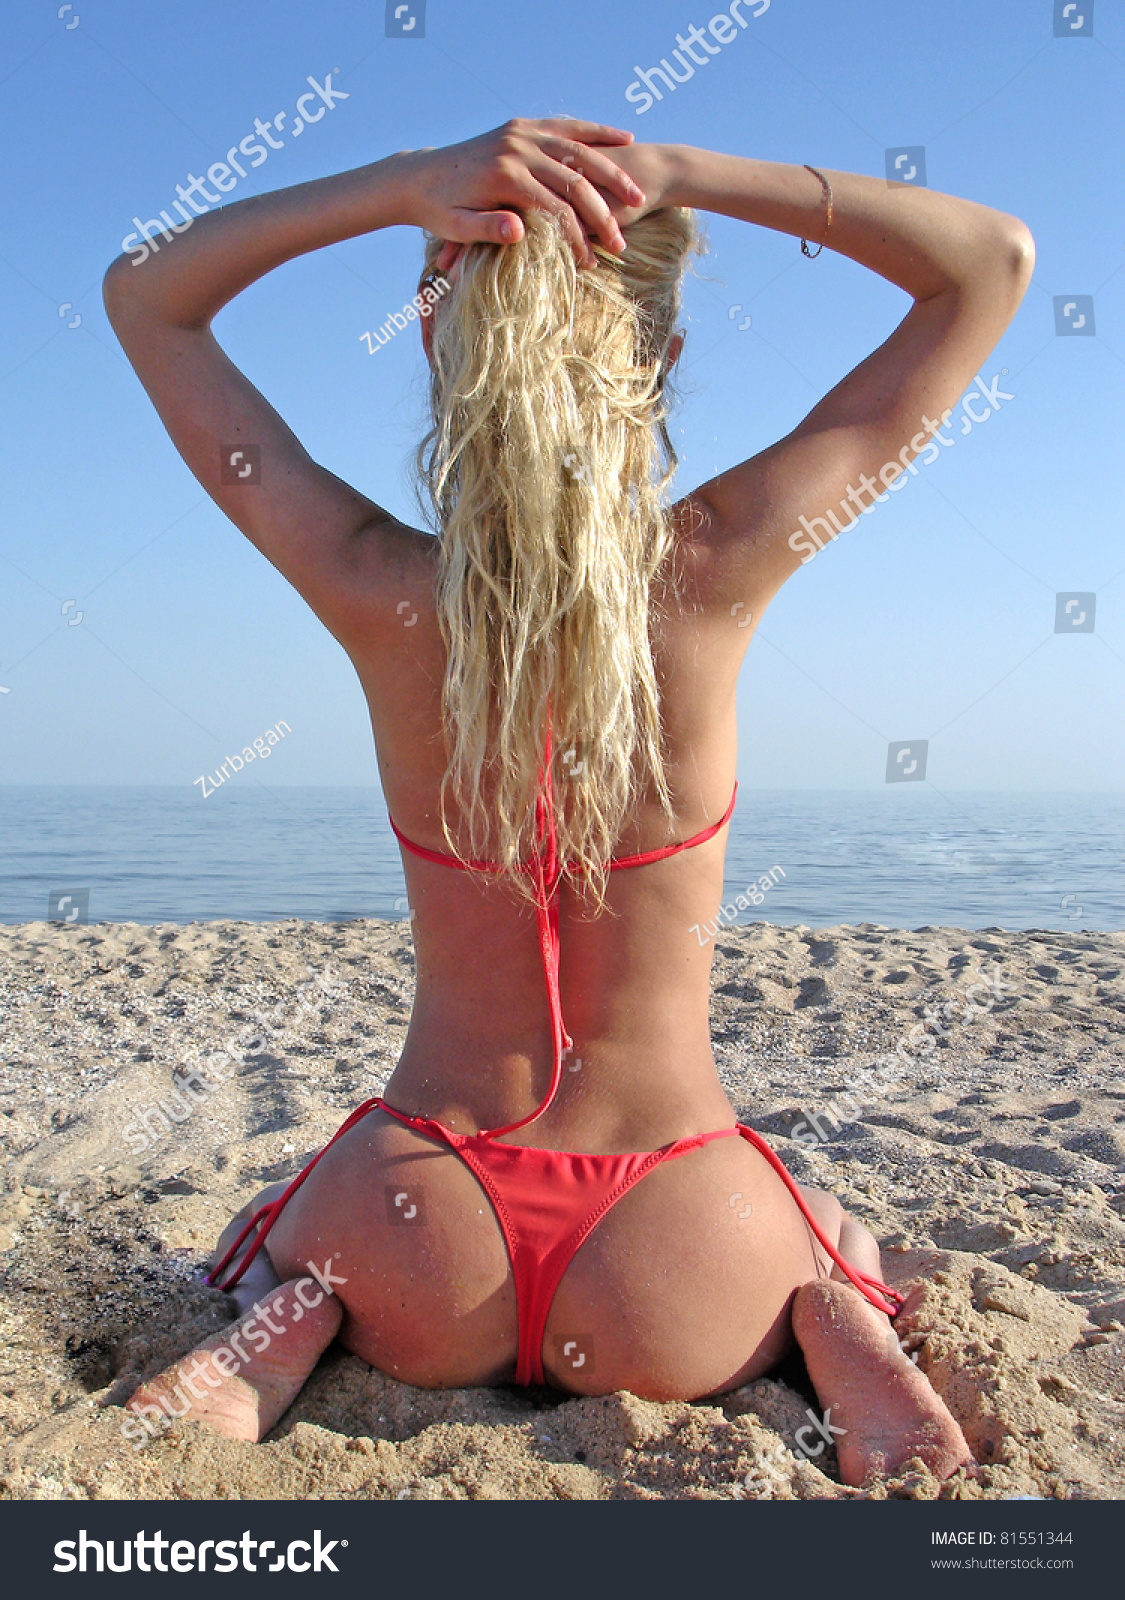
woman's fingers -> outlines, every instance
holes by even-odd
[[[465,244],[477,242],[499,244],[518,242],[525,235],[522,219],[517,212],[503,209],[486,211],[454,206],[442,230],[452,243]]]
[[[522,216],[530,205],[555,215],[580,265],[592,265],[595,259],[591,239],[617,254],[626,248],[615,212],[634,210],[638,215],[647,198],[633,177],[615,161],[609,151],[632,144],[632,133],[603,124],[570,118],[553,118],[530,122],[518,119],[470,144],[484,158],[481,171],[473,175],[473,161],[467,162],[468,193],[461,177],[455,187],[451,180],[445,199],[447,204],[455,198],[470,203],[450,206],[444,217],[431,224],[447,240],[460,243],[485,242],[499,244],[518,242],[524,235]],[[444,253],[436,270],[443,270]]]
[[[599,145],[625,145],[633,142],[634,136],[632,132],[583,120],[563,117],[551,119],[542,119],[537,126],[588,146]]]
[[[591,266],[596,259],[576,208],[578,197],[576,191],[569,199],[565,193],[567,184],[565,177],[558,180],[561,193],[549,184],[539,181],[529,170],[528,203],[557,217],[564,233],[580,265]],[[581,179],[571,185],[575,192]],[[564,170],[555,166],[556,171]]]
[[[532,174],[562,198],[575,215],[584,235],[588,232],[599,238],[607,249],[619,254],[626,246],[617,222],[606,200],[582,170],[556,161],[550,161],[545,165],[536,167]]]
[[[630,174],[611,158],[592,148],[570,140],[558,140],[545,147],[545,152],[563,165],[581,173],[600,189],[605,190],[629,206],[643,205],[646,195]]]

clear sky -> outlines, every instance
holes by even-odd
[[[99,280],[131,230],[266,120],[285,110],[278,147],[236,184],[231,200],[361,164],[399,148],[455,142],[518,115],[572,113],[628,126],[640,137],[885,176],[888,150],[923,146],[928,184],[1018,214],[1036,236],[1038,268],[1021,310],[981,377],[1008,398],[982,422],[952,421],[953,446],[792,579],[764,619],[742,676],[740,780],[749,787],[880,788],[890,741],[930,739],[928,781],[940,789],[1120,789],[1125,771],[1125,556],[1119,490],[1125,361],[1125,218],[1119,162],[1125,89],[1125,18],[1122,5],[1078,0],[1055,35],[1062,0],[955,0],[925,8],[888,0],[747,0],[718,52],[647,110],[632,82],[718,13],[719,0],[513,0],[413,3],[388,38],[383,4],[197,0],[176,8],[139,0],[76,0],[74,7],[6,0],[2,23],[4,215],[0,331],[0,782],[184,784],[283,718],[293,731],[258,776],[269,783],[376,784],[365,706],[349,662],[296,595],[207,500],[176,455],[104,319]],[[901,292],[830,252],[808,262],[794,240],[718,217],[709,222],[711,253],[688,288],[678,484],[683,491],[785,434],[839,377],[888,335],[909,305]],[[424,363],[414,328],[371,355],[363,338],[414,292],[421,235],[400,229],[350,242],[285,266],[221,313],[218,337],[320,461],[400,516],[417,522],[408,464],[421,427]],[[298,97],[328,74],[348,97],[292,137]],[[1057,593],[1097,594],[1094,632],[1074,628],[1082,600],[1055,632]]]

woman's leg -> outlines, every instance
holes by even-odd
[[[138,1389],[126,1406],[140,1420],[129,1427],[137,1449],[161,1431],[171,1417],[201,1422],[217,1434],[257,1442],[275,1426],[292,1402],[340,1327],[343,1312],[336,1297],[309,1278],[284,1282],[247,1317],[240,1318]]]
[[[263,1246],[238,1284],[227,1292],[235,1304],[240,1315],[246,1313],[271,1290],[276,1288],[282,1283],[274,1268],[268,1252],[268,1246]],[[252,1215],[279,1197],[288,1185],[284,1182],[278,1182],[268,1186],[234,1216],[220,1236],[209,1263],[211,1267],[224,1256]],[[229,1264],[225,1277],[234,1272],[255,1243],[256,1233],[248,1238],[244,1247]]]
[[[922,1372],[902,1353],[887,1316],[875,1309],[834,1266],[831,1276],[809,1282],[799,1289],[792,1306],[792,1327],[819,1399],[834,1430],[843,1482],[858,1487],[871,1475],[892,1476],[917,1456],[941,1479],[974,1459],[960,1428]],[[881,1276],[878,1244],[868,1230],[833,1203],[839,1216],[838,1251],[855,1270],[873,1277]],[[819,1224],[824,1227],[829,1197],[820,1194],[813,1208]],[[816,1191],[804,1191],[811,1204]]]
[[[171,1416],[196,1421],[223,1435],[257,1442],[274,1427],[291,1403],[340,1327],[343,1312],[331,1289],[320,1288],[312,1278],[292,1279],[282,1285],[264,1246],[231,1294],[239,1309],[238,1319],[141,1387],[126,1406],[140,1419],[129,1427],[137,1449],[161,1431]],[[220,1259],[254,1212],[277,1197],[286,1186],[278,1183],[267,1188],[232,1220],[219,1239],[213,1259]],[[253,1244],[253,1235],[231,1265],[233,1271]]]

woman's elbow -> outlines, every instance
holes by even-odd
[[[990,300],[1008,307],[1009,315],[1013,314],[1021,301],[1032,278],[1035,260],[1035,243],[1029,228],[1017,216],[995,212],[992,223],[977,242],[977,248],[967,266],[967,278],[964,286],[984,295]]]
[[[1019,218],[1012,216],[1005,219],[1008,225],[1005,236],[1008,250],[1008,257],[1013,274],[1017,279],[1022,291],[1030,281],[1033,274],[1036,254],[1034,238],[1028,226]]]
[[[1006,282],[1021,297],[1031,279],[1035,261],[1035,244],[1031,231],[1021,219],[1010,214],[997,211],[984,241],[985,250],[980,263],[996,280]]]
[[[134,280],[131,270],[136,263],[128,256],[120,255],[112,261],[103,278],[102,287],[103,303],[111,325],[116,325],[131,300],[134,287]]]

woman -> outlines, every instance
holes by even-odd
[[[738,1124],[716,1073],[707,1027],[711,954],[692,930],[718,910],[736,761],[736,680],[755,621],[809,548],[797,521],[904,467],[966,387],[1014,314],[1031,274],[1032,239],[1016,218],[928,190],[672,146],[638,145],[615,129],[567,119],[517,122],[451,149],[416,151],[208,214],[137,269],[123,257],[107,273],[105,302],[122,343],[183,457],[215,501],[297,588],[351,656],[369,703],[383,787],[400,839],[413,912],[418,984],[408,1037],[383,1101],[366,1104],[295,1184],[270,1188],[226,1230],[215,1275],[272,1330],[251,1352],[230,1332],[140,1390],[131,1407],[143,1419],[175,1392],[184,1412],[223,1432],[257,1439],[274,1425],[332,1338],[387,1373],[420,1387],[546,1380],[572,1392],[692,1398],[722,1393],[770,1370],[797,1337],[851,1484],[919,1456],[942,1476],[971,1459],[957,1424],[893,1339],[875,1239],[826,1194],[798,1190],[761,1140]],[[421,333],[432,370],[433,429],[420,455],[440,535],[409,529],[317,465],[212,339],[210,319],[235,295],[282,261],[396,223],[429,232]],[[666,509],[660,497],[674,461],[664,425],[682,273],[696,243],[692,209],[718,212],[834,248],[903,288],[915,301],[897,330],[780,442]],[[244,445],[260,451],[260,484],[228,483],[225,457]]]

